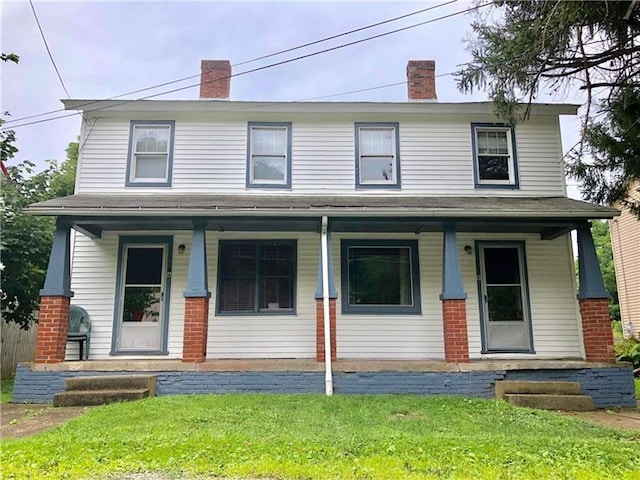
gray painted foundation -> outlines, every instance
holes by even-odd
[[[459,372],[381,371],[334,372],[334,394],[404,394],[427,395],[455,395],[490,399],[495,397],[495,382],[499,380],[551,380],[580,382],[582,394],[591,396],[598,408],[636,407],[635,388],[631,366],[613,366],[609,367],[588,368],[530,369],[507,370],[503,369]],[[153,375],[157,376],[157,395],[247,393],[279,393],[324,394],[324,372],[316,371],[144,371],[138,370],[100,371],[40,370],[21,363],[17,369],[13,397],[13,403],[52,403],[54,393],[63,391],[65,379],[73,377],[109,375],[133,375],[138,374]]]

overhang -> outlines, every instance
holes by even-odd
[[[554,238],[592,219],[609,219],[619,214],[618,210],[562,197],[474,197],[396,196],[392,197],[356,195],[348,196],[256,195],[187,195],[177,194],[155,195],[100,195],[78,194],[37,203],[27,207],[27,213],[64,217],[75,228],[91,236],[99,236],[103,230],[191,230],[194,220],[204,221],[207,229],[222,231],[317,231],[322,215],[330,218],[332,231],[355,232],[415,232],[442,231],[445,224],[454,224],[457,231],[538,233],[544,238]]]

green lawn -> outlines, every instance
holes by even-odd
[[[14,379],[2,379],[0,385],[1,385],[0,396],[0,403],[6,403],[11,401],[14,381]]]
[[[200,475],[242,478],[313,479],[397,479],[439,478],[502,479],[640,479],[640,441],[637,434],[605,429],[568,417],[548,412],[517,408],[503,402],[444,397],[387,396],[244,395],[153,397],[140,402],[99,407],[51,431],[27,439],[2,441],[1,467],[4,478],[118,478],[128,472],[164,472],[177,479]]]

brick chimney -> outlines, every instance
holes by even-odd
[[[227,60],[202,60],[201,67],[200,99],[229,99],[231,72],[231,63]]]
[[[437,100],[435,81],[435,61],[431,60],[410,60],[406,67],[407,77],[408,99],[411,101],[433,101]]]

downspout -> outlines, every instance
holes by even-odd
[[[324,328],[325,373],[325,392],[327,396],[333,395],[332,365],[331,350],[331,330],[329,298],[329,277],[328,240],[327,236],[328,226],[328,216],[322,216],[321,235],[322,284]]]

